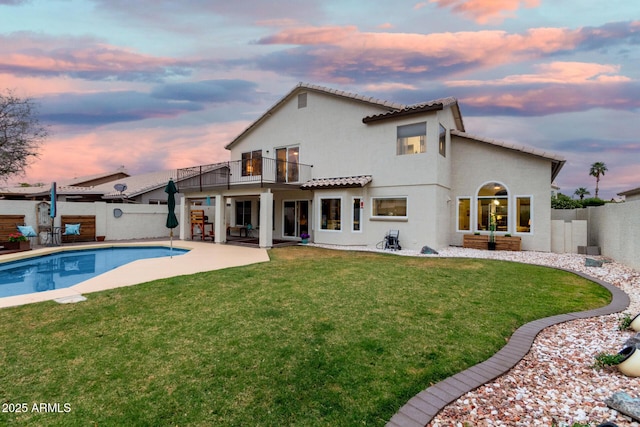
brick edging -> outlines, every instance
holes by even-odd
[[[424,427],[445,407],[467,393],[491,381],[507,372],[517,364],[529,351],[537,335],[544,329],[550,326],[573,320],[601,316],[611,314],[625,310],[630,304],[629,296],[619,288],[583,273],[561,268],[556,269],[579,275],[606,288],[612,295],[612,299],[609,305],[601,308],[580,312],[557,315],[532,321],[518,328],[510,338],[506,345],[490,358],[442,381],[422,391],[408,401],[387,423],[386,427]]]

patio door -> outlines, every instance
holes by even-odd
[[[283,218],[283,237],[299,237],[303,233],[309,233],[309,201],[305,200],[300,200],[296,201],[284,201]]]
[[[287,148],[280,148],[276,149],[277,171],[277,182],[285,183],[294,182],[298,182],[299,178],[299,147],[291,147]]]

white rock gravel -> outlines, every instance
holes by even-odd
[[[397,255],[483,258],[505,260],[563,268],[582,272],[621,288],[630,296],[631,304],[625,312],[604,316],[567,322],[547,328],[538,335],[529,353],[511,370],[494,381],[468,393],[442,410],[430,423],[429,427],[506,426],[571,426],[575,424],[596,426],[606,421],[615,422],[619,427],[640,426],[630,418],[607,407],[603,401],[617,391],[623,391],[636,398],[640,398],[640,378],[630,378],[619,373],[615,368],[597,369],[593,367],[596,355],[602,352],[616,353],[622,349],[625,341],[636,334],[632,331],[619,331],[619,322],[624,313],[634,316],[640,312],[640,272],[615,262],[605,262],[602,267],[584,267],[586,255],[531,252],[486,251],[458,248],[447,248],[439,251],[439,255],[422,255],[414,251],[394,251]],[[369,251],[380,251],[370,247],[343,247],[316,245],[329,248]]]

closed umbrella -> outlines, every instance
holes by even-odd
[[[170,241],[171,259],[172,257],[172,251],[173,229],[179,225],[179,223],[175,213],[175,208],[176,204],[175,199],[175,195],[178,191],[173,180],[170,179],[164,191],[168,194],[168,214],[166,222],[166,227],[170,229]]]
[[[54,220],[56,216],[57,212],[57,204],[56,206],[57,198],[57,187],[56,182],[52,182],[50,193],[50,206],[49,215],[51,218],[51,223],[48,245],[53,247],[56,243],[54,240],[56,234],[54,228]]]

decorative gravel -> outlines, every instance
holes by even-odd
[[[629,295],[631,303],[626,312],[563,323],[545,329],[537,336],[529,353],[508,373],[463,396],[442,410],[430,423],[429,427],[506,426],[546,426],[571,427],[576,423],[595,426],[606,421],[615,422],[619,427],[640,426],[638,422],[607,407],[603,401],[616,392],[623,391],[635,398],[640,398],[640,378],[633,378],[622,375],[614,368],[597,369],[593,367],[596,355],[603,352],[616,353],[624,347],[624,342],[636,334],[632,331],[619,331],[619,323],[624,313],[634,316],[640,312],[640,272],[602,257],[534,252],[485,251],[459,248],[448,248],[439,251],[439,255],[422,255],[414,251],[394,251],[397,255],[434,257],[434,256],[497,259],[562,268],[579,271],[619,287]],[[380,251],[370,247],[345,247],[314,245],[328,248],[368,251]],[[586,257],[605,261],[602,267],[585,267]]]

